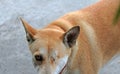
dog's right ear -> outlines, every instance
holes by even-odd
[[[26,33],[26,37],[29,44],[30,44],[34,41],[35,41],[34,35],[37,33],[37,30],[30,26],[26,21],[21,18],[19,19],[21,20],[24,27]]]
[[[77,26],[73,27],[65,33],[63,38],[63,42],[66,46],[70,48],[76,44],[76,41],[79,35],[80,31],[80,26]]]

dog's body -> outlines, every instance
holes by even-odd
[[[91,6],[76,12],[69,13],[57,20],[51,23],[46,27],[40,30],[37,30],[28,25],[23,19],[22,22],[24,25],[27,34],[27,38],[29,43],[30,49],[32,53],[35,66],[37,66],[39,70],[39,74],[60,74],[58,73],[67,74],[98,74],[100,68],[115,55],[120,52],[120,20],[114,27],[113,22],[113,20],[116,14],[116,12],[120,2],[119,0],[103,0]],[[80,30],[80,35],[79,33]]]

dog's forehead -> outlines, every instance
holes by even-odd
[[[50,30],[52,29],[44,29],[46,30],[42,29],[44,30],[39,30],[37,34],[36,35],[37,38],[42,38],[44,40],[48,40],[46,41],[53,40],[57,40],[62,39],[63,34],[64,33],[55,29]]]
[[[44,39],[39,38],[41,39],[37,39],[31,46],[31,49],[33,53],[39,52],[41,54],[46,54],[51,53],[49,54],[56,53],[61,49],[62,49],[63,43],[62,45],[62,41],[51,40],[47,40],[43,38]]]
[[[61,50],[63,46],[63,42],[61,36],[62,38],[63,33],[58,33],[58,31],[54,31],[44,30],[46,31],[40,30],[35,36],[36,40],[35,41],[31,46],[32,48],[31,49],[33,53],[38,52],[38,50],[41,54],[45,53],[43,54],[47,53],[48,55],[48,52],[54,52],[51,50],[58,51],[60,48]]]

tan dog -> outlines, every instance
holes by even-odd
[[[100,68],[115,55],[120,52],[120,20],[115,27],[113,24],[113,19],[115,15],[120,2],[120,0],[101,0],[101,1],[93,5],[79,11],[77,11],[69,13],[55,21],[51,23],[46,27],[40,30],[37,30],[31,27],[28,23],[21,19],[23,24],[25,28],[27,39],[29,44],[30,50],[33,56],[33,61],[36,68],[38,68],[39,74],[98,74]]]

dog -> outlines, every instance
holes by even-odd
[[[50,23],[50,24],[43,28],[39,30],[34,28],[28,24],[25,20],[21,18],[22,23],[25,29],[26,35],[26,36],[30,50],[32,54],[32,57],[35,68],[37,68],[38,72],[38,74],[98,74],[100,69],[101,68],[114,56],[120,53],[120,21],[117,22],[114,26],[113,21],[119,6],[120,0],[100,0],[100,1],[90,6],[77,11],[71,12]]]

